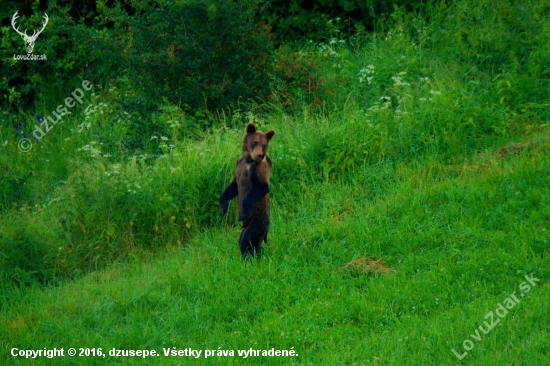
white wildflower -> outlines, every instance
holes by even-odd
[[[394,86],[410,86],[410,83],[403,81],[400,76],[395,76],[390,78],[394,81]]]

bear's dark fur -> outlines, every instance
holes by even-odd
[[[269,176],[272,163],[266,154],[269,142],[276,132],[272,130],[265,134],[256,130],[254,123],[249,123],[246,128],[246,133],[242,146],[242,155],[238,158],[233,180],[221,194],[219,198],[220,203],[219,210],[221,217],[226,214],[230,200],[238,195],[238,217],[242,224],[242,229],[239,240],[241,252],[244,258],[261,253],[261,245],[264,240],[267,244],[267,237],[270,220]]]

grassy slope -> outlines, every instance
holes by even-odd
[[[492,310],[524,282],[523,275],[533,273],[542,281],[479,343],[467,357],[476,364],[510,364],[538,365],[547,363],[549,350],[547,304],[550,299],[547,283],[550,206],[550,165],[548,140],[538,138],[517,154],[512,146],[474,157],[462,165],[446,166],[433,162],[388,165],[357,174],[349,183],[320,184],[310,188],[295,207],[281,205],[286,198],[281,187],[273,187],[273,228],[265,259],[257,263],[242,264],[236,243],[239,229],[232,227],[208,230],[194,237],[188,246],[161,253],[148,261],[117,265],[61,287],[30,292],[3,310],[0,323],[3,348],[92,347],[131,349],[158,349],[169,347],[203,349],[294,348],[300,356],[294,360],[282,359],[251,360],[251,364],[366,364],[454,364],[453,348],[462,353],[461,345]],[[384,257],[398,273],[379,277],[355,276],[334,271],[352,259],[362,256]],[[174,364],[198,362],[190,359],[160,357],[149,362]],[[242,363],[237,357],[209,360],[214,364]],[[71,359],[56,359],[55,364],[71,364]],[[123,363],[137,363],[141,360],[119,359]],[[43,358],[32,363],[48,363]]]

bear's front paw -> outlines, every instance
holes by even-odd
[[[222,217],[227,213],[228,209],[228,204],[226,203],[220,203],[219,208],[219,212]]]

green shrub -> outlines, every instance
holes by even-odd
[[[116,75],[117,63],[112,62],[111,45],[115,43],[111,38],[112,34],[108,29],[99,30],[104,24],[100,21],[96,21],[97,12],[94,1],[52,0],[42,7],[39,2],[32,2],[28,5],[13,1],[9,1],[0,8],[0,18],[5,26],[1,28],[0,60],[4,63],[0,69],[0,104],[8,107],[13,110],[30,109],[36,106],[57,106],[74,88],[74,83],[84,79],[96,81],[102,75]],[[33,53],[47,56],[46,60],[35,61],[13,60],[13,54],[25,54],[24,42],[11,26],[11,18],[17,10],[21,17],[16,21],[22,31],[26,29],[29,35],[42,24],[44,13],[50,17],[47,26],[37,39]]]
[[[10,27],[3,27],[0,57],[6,66],[0,70],[0,103],[15,110],[58,105],[70,92],[75,80],[86,79],[97,85],[115,84],[129,92],[122,103],[151,114],[159,103],[175,104],[193,115],[200,109],[220,109],[230,104],[266,96],[269,89],[268,70],[268,57],[272,51],[270,29],[263,23],[254,23],[255,0],[233,2],[214,0],[204,1],[200,0],[173,2],[163,0],[145,3],[138,1],[108,3],[91,1],[79,5],[68,0],[50,1],[44,9],[36,3],[20,12],[23,28],[32,29],[40,24],[44,13],[51,17],[46,28],[37,41],[35,53],[46,54],[47,61],[14,61],[12,55],[23,48],[22,38]],[[0,16],[7,25],[18,5],[14,3],[2,9]],[[78,7],[82,12],[74,12]]]
[[[371,0],[365,1],[351,0],[331,0],[309,1],[303,0],[281,1],[267,1],[262,2],[258,16],[263,20],[267,20],[273,28],[277,44],[288,42],[315,40],[315,42],[328,39],[331,30],[339,32],[343,31],[348,35],[352,32],[376,29],[376,22],[384,21],[397,7],[402,7],[408,11],[417,11],[422,8],[424,1],[420,0]]]
[[[24,228],[19,228],[13,236],[7,237],[0,236],[0,267],[3,271],[3,275],[12,281],[22,285],[28,285],[37,282],[42,282],[50,278],[54,271],[53,266],[48,261],[48,257],[51,252],[51,248],[42,238]]]
[[[312,48],[306,48],[302,50],[297,50],[287,45],[282,45],[274,54],[272,76],[273,93],[268,96],[268,100],[287,110],[294,110],[300,107],[301,102],[305,102],[309,104],[317,101],[318,104],[322,104],[319,95],[322,95],[322,89],[325,81],[321,76],[318,64],[318,58]],[[306,100],[298,100],[302,97]]]
[[[213,0],[172,2],[163,0],[150,3],[135,1],[131,3],[137,13],[131,16],[122,9],[111,11],[105,8],[106,14],[115,20],[115,28],[124,35],[125,42],[119,60],[124,66],[131,83],[138,86],[140,97],[150,101],[160,102],[164,101],[181,106],[185,110],[196,111],[203,108],[216,110],[238,101],[265,96],[269,88],[268,71],[268,57],[273,48],[267,25],[251,22],[256,2],[252,0],[235,2]]]

